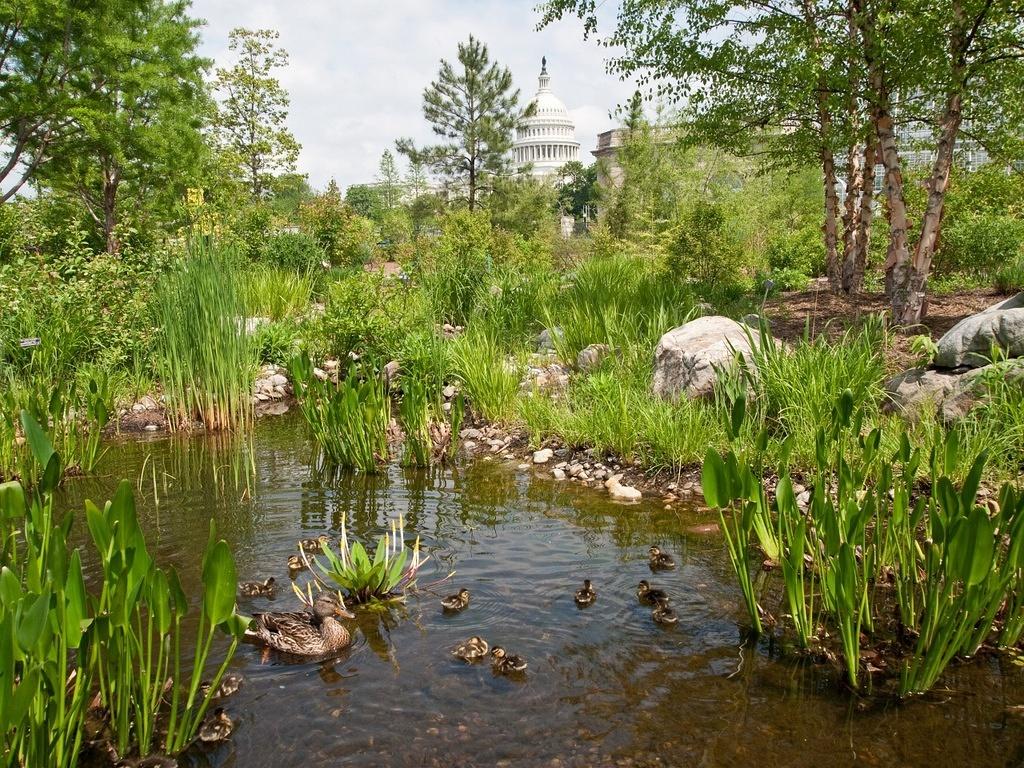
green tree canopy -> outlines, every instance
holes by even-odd
[[[250,30],[236,27],[230,34],[229,48],[238,58],[230,68],[218,68],[214,85],[220,98],[215,134],[219,147],[229,156],[248,186],[253,198],[261,198],[268,192],[273,174],[294,172],[301,146],[287,127],[289,95],[273,74],[274,70],[287,65],[288,53],[276,44],[279,32],[268,29]]]

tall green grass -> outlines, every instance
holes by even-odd
[[[502,347],[495,334],[487,329],[470,329],[455,340],[452,346],[453,365],[455,374],[462,384],[462,390],[469,400],[472,411],[480,417],[490,421],[507,422],[513,420],[517,410],[516,405],[520,379],[520,366],[517,360]]]
[[[301,410],[327,462],[336,467],[348,469],[355,468],[367,473],[374,473],[390,458],[389,433],[391,418],[391,401],[382,378],[372,374],[361,379],[361,371],[354,366],[337,384],[317,378],[307,354],[303,354],[293,360],[290,368]]]
[[[169,422],[175,429],[188,429],[197,419],[209,430],[242,428],[251,422],[251,389],[255,368],[255,353],[245,328],[246,308],[238,272],[229,253],[216,246],[195,249],[161,279],[156,289],[155,308],[160,328],[155,353],[157,370],[164,387]]]
[[[243,303],[248,317],[265,317],[277,321],[287,318],[299,318],[309,311],[316,287],[317,279],[314,273],[276,267],[261,266],[248,270],[242,282]]]

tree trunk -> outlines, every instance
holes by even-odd
[[[844,273],[844,290],[851,295],[858,294],[862,289],[867,260],[870,248],[871,228],[874,210],[874,185],[877,150],[877,141],[873,130],[869,130],[864,152],[864,162],[862,174],[862,192],[860,200],[860,209],[857,219],[854,254],[849,275]]]
[[[103,224],[103,229],[106,251],[111,254],[117,254],[120,250],[120,244],[116,229],[117,225],[117,195],[120,179],[118,168],[104,169],[103,176],[102,202]]]
[[[468,188],[468,201],[469,211],[472,212],[475,210],[476,186],[476,176],[475,159],[471,159],[469,171]]]
[[[857,257],[859,226],[859,217],[862,210],[860,202],[864,193],[864,178],[861,146],[853,144],[848,151],[846,165],[846,198],[844,202],[843,229],[843,247],[840,287],[842,292],[849,294]]]
[[[872,107],[872,116],[878,140],[885,177],[883,186],[886,194],[890,238],[884,267],[887,296],[894,298],[894,286],[907,282],[903,276],[909,267],[908,219],[901,165],[896,142],[894,123],[888,107],[888,94],[883,76],[876,72],[873,81],[877,102]]]

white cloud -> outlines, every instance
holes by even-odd
[[[193,0],[193,14],[208,21],[203,31],[202,53],[222,65],[228,61],[227,38],[232,27],[275,28],[282,34],[279,42],[290,54],[290,65],[278,75],[291,97],[289,126],[303,146],[299,164],[315,187],[323,187],[332,176],[342,185],[373,180],[381,153],[402,136],[410,136],[419,142],[432,140],[430,129],[421,115],[422,91],[436,74],[440,58],[455,59],[457,44],[472,34],[488,44],[492,58],[509,67],[526,103],[535,90],[541,55],[547,55],[553,90],[566,104],[575,120],[583,157],[589,159],[598,132],[613,126],[607,113],[629,99],[633,86],[605,73],[604,50],[593,41],[583,41],[580,21],[568,18],[537,32],[536,0],[304,0]]]

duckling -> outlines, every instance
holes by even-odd
[[[667,593],[660,589],[652,588],[647,580],[641,580],[638,585],[637,594],[638,599],[642,602],[651,604],[655,603],[660,599],[668,599]]]
[[[307,538],[300,541],[300,545],[303,550],[308,553],[318,553],[322,552],[324,546],[329,543],[330,539],[327,535],[321,535],[315,538]]]
[[[526,660],[517,655],[508,654],[504,648],[500,646],[495,646],[491,651],[493,669],[496,673],[505,674],[510,674],[522,672],[527,668],[527,664]]]
[[[674,559],[668,554],[661,551],[659,547],[652,545],[649,549],[649,567],[653,570],[663,570],[674,569],[676,566]]]
[[[459,644],[452,652],[453,655],[467,662],[473,662],[483,658],[487,655],[489,648],[487,641],[478,636],[473,636],[464,643]]]
[[[198,736],[201,741],[208,743],[220,742],[226,740],[232,733],[234,726],[234,722],[227,714],[223,708],[219,707],[206,719],[199,730]]]
[[[229,697],[235,694],[242,686],[244,679],[241,675],[234,673],[227,673],[222,678],[220,684],[214,693],[212,698],[221,699]],[[208,681],[204,681],[201,685],[201,692],[205,697],[211,688],[212,683]]]
[[[246,597],[273,597],[276,592],[276,581],[274,577],[270,577],[263,581],[250,581],[240,582],[239,589],[241,596]]]
[[[655,606],[652,612],[652,619],[657,623],[668,625],[674,624],[678,622],[678,616],[670,606],[667,598],[655,601]]]
[[[294,579],[300,572],[307,569],[308,567],[302,557],[298,555],[290,555],[287,561],[290,577]]]
[[[582,607],[592,604],[596,599],[597,594],[593,588],[590,579],[585,579],[582,588],[576,591],[574,598],[576,604]]]
[[[449,611],[460,611],[468,607],[470,600],[470,594],[467,588],[461,588],[458,593],[446,597],[441,600],[441,604],[444,610]]]

